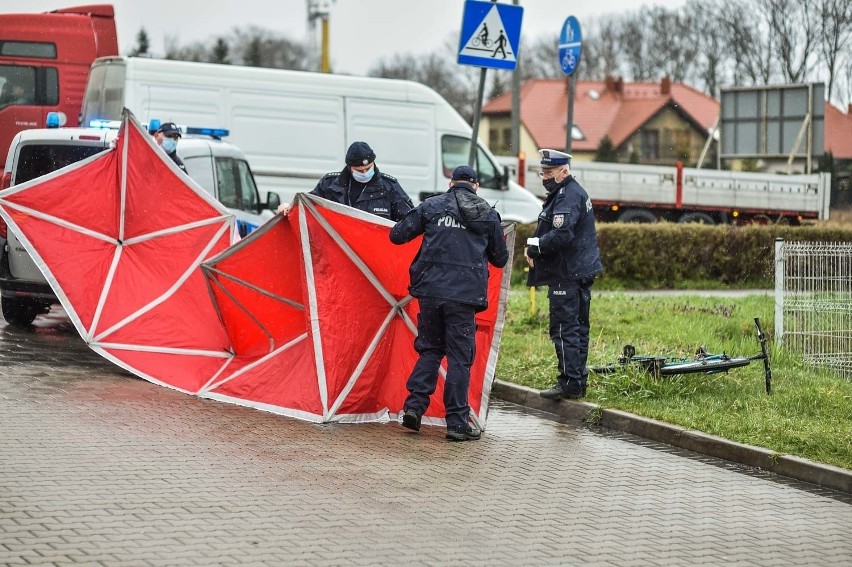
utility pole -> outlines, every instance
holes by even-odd
[[[520,60],[519,59],[516,67],[512,74],[511,123],[511,153],[517,156],[521,150],[520,145]],[[519,0],[513,0],[513,5],[519,5]]]
[[[312,37],[314,36],[313,32],[318,19],[321,25],[321,31],[319,68],[320,72],[327,73],[331,73],[330,62],[330,33],[329,20],[331,5],[334,0],[307,0],[308,6],[308,18],[309,26],[312,31]],[[313,44],[311,48],[316,48]]]

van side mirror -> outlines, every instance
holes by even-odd
[[[503,165],[503,174],[500,181],[500,190],[508,190],[509,186],[510,173],[508,165]]]
[[[274,192],[267,192],[267,208],[275,212],[281,204],[281,200],[279,195]]]

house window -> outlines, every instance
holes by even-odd
[[[642,130],[641,133],[642,155],[643,160],[655,160],[659,159],[659,130]]]
[[[499,131],[494,128],[489,128],[489,139],[488,143],[489,147],[494,152],[498,151],[499,143]]]
[[[502,144],[500,148],[500,154],[507,155],[511,155],[512,137],[512,132],[511,128],[504,128],[503,133]]]

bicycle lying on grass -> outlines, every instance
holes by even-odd
[[[636,355],[635,346],[628,344],[623,347],[623,352],[617,363],[600,366],[589,367],[589,371],[601,375],[624,371],[629,368],[639,368],[652,374],[656,377],[696,373],[713,374],[723,372],[727,372],[732,369],[748,366],[753,360],[763,360],[765,380],[765,388],[768,395],[771,391],[771,374],[770,361],[766,345],[767,339],[760,325],[759,318],[755,317],[754,321],[761,350],[760,354],[744,357],[730,357],[726,353],[718,354],[710,354],[704,346],[700,347],[697,353],[693,359],[674,359],[665,357]]]

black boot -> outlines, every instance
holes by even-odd
[[[471,441],[480,439],[481,435],[480,429],[469,426],[467,428],[462,430],[447,428],[446,438],[452,441]]]
[[[555,400],[566,399],[580,399],[585,397],[586,393],[586,388],[576,389],[561,386],[558,384],[551,388],[540,392],[542,398]]]
[[[402,419],[402,426],[415,431],[419,431],[421,424],[421,416],[412,409],[409,409],[404,412]]]

